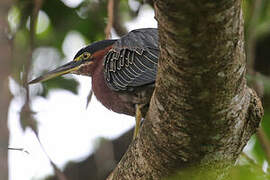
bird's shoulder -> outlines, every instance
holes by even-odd
[[[128,49],[136,51],[141,54],[141,53],[143,50],[152,49],[158,49],[158,30],[155,28],[144,28],[142,29],[137,29],[133,30],[126,35],[120,38],[119,40],[114,43],[113,48],[116,51],[120,51],[124,48],[128,48]]]

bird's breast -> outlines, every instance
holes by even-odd
[[[132,116],[135,116],[136,109],[136,104],[143,105],[142,113],[144,118],[146,111],[147,113],[149,103],[154,89],[154,83],[152,84],[142,86],[134,88],[133,91],[114,91],[110,89],[108,85],[107,85],[104,77],[103,66],[97,69],[94,73],[92,77],[92,85],[93,91],[97,99],[107,108],[117,113],[124,114]]]
[[[102,72],[98,74],[97,73],[93,74],[92,79],[92,85],[93,91],[96,97],[106,108],[111,110],[117,113],[133,116],[135,115],[135,104],[134,104],[130,95],[121,93],[114,91],[111,90],[107,85],[105,81],[103,72]]]

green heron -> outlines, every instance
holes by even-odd
[[[115,112],[132,116],[136,116],[136,123],[134,133],[134,138],[136,137],[139,129],[141,119],[145,117],[149,106],[150,99],[154,89],[154,85],[156,77],[158,60],[159,56],[158,30],[154,28],[146,28],[134,30],[119,39],[98,41],[79,50],[72,61],[33,80],[28,83],[30,84],[40,82],[62,75],[69,73],[88,76],[92,77],[92,89],[97,99],[107,108]]]

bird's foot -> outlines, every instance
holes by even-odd
[[[137,136],[140,128],[140,123],[142,118],[142,114],[140,109],[141,107],[141,105],[136,104],[136,115],[135,119],[136,121],[134,133],[133,137],[133,141]]]

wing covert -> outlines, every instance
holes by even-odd
[[[158,39],[158,33],[157,29],[153,28],[146,28],[132,31],[125,36],[124,36],[114,43],[112,48],[107,54],[104,59],[104,73],[105,79],[107,83],[112,90],[119,91],[131,89],[148,84],[154,83],[156,78],[158,60],[159,56]]]

